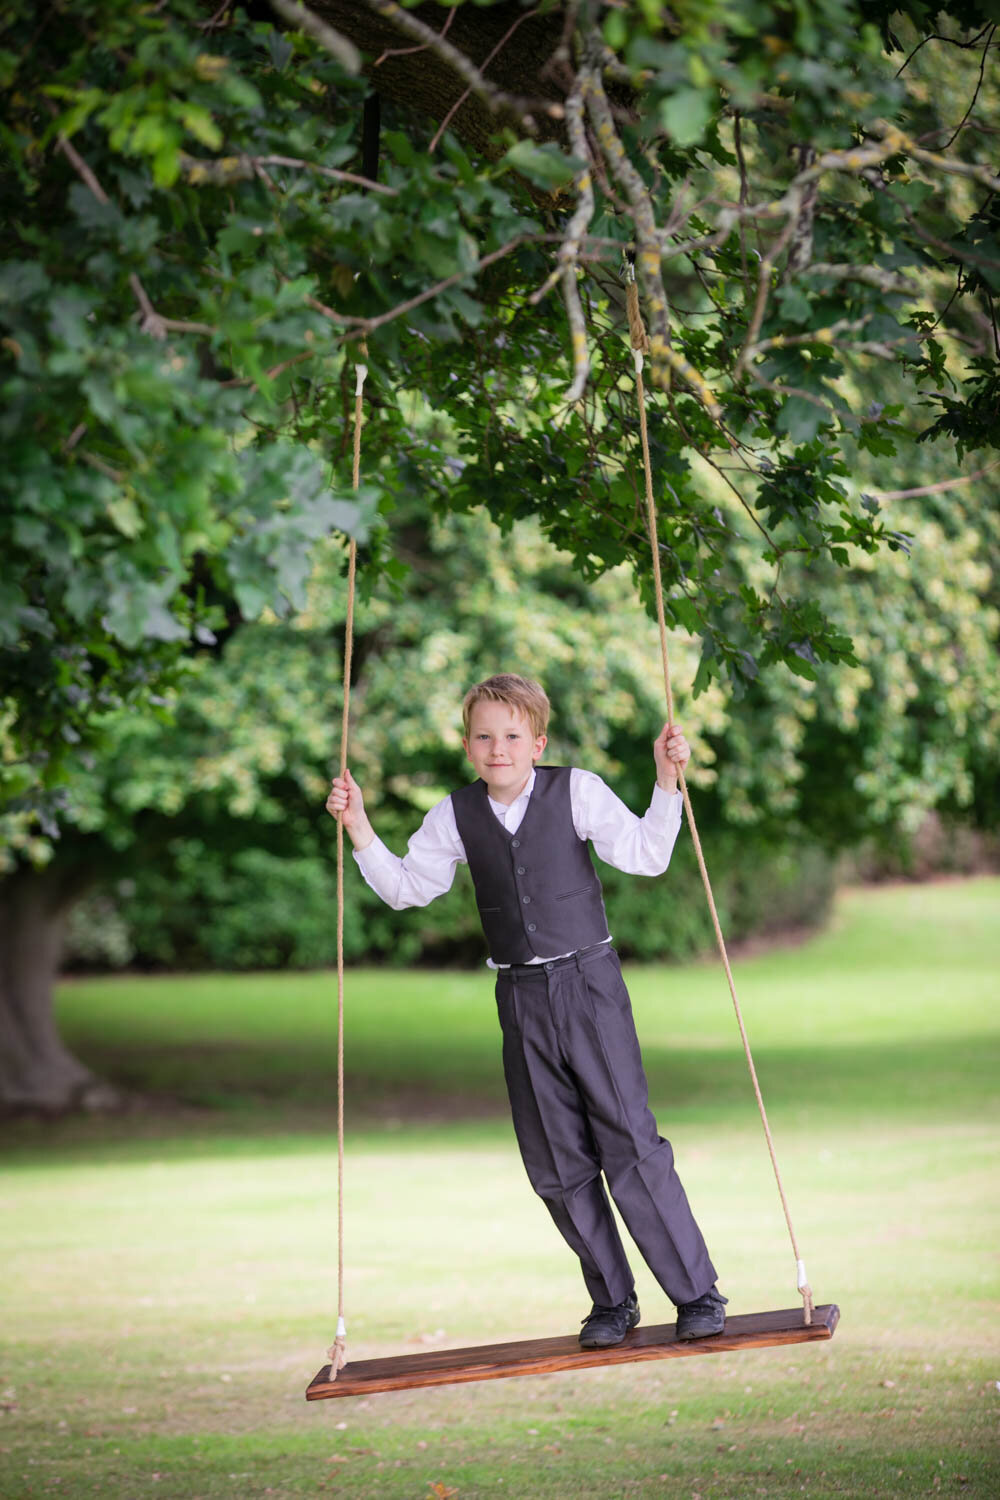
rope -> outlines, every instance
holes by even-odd
[[[344,1284],[344,908],[344,838],[343,813],[337,816],[336,852],[337,856],[337,977],[338,999],[337,1086],[338,1175],[338,1316],[336,1336],[328,1351],[330,1362],[329,1380],[334,1381],[339,1371],[347,1365]],[[352,538],[349,545],[343,676],[343,701],[341,726],[339,775],[343,778],[347,768],[356,581],[357,542]],[[356,491],[360,485],[360,472],[363,387],[368,367],[360,361],[356,367],[356,385],[353,430],[353,461],[352,484]],[[362,343],[361,354],[366,355],[366,347]]]
[[[804,1301],[804,1324],[812,1323],[813,1297],[797,1242],[741,1009],[683,770],[678,769],[678,777],[698,864],[707,898],[718,947],[730,989],[746,1060],[756,1099],[796,1263],[797,1288]],[[658,538],[658,526],[649,449],[643,371],[644,354],[648,349],[648,342],[639,307],[638,292],[633,266],[627,267],[626,304],[635,369],[645,484],[647,524],[651,550],[664,682],[669,723],[674,723],[674,716]]]

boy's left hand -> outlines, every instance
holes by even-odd
[[[663,789],[671,792],[676,791],[678,772],[684,770],[690,759],[690,748],[679,726],[675,725],[665,724],[653,745],[654,758],[657,775],[657,784]]]

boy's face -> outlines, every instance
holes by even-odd
[[[469,732],[463,743],[467,756],[494,800],[509,804],[521,793],[529,777],[534,763],[543,752],[546,742],[546,735],[535,735],[526,717],[511,706],[496,702],[482,701],[474,705],[470,718]]]

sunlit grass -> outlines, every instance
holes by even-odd
[[[6,1298],[0,1400],[0,1495],[237,1496],[328,1494],[389,1500],[433,1497],[432,1482],[469,1496],[582,1497],[961,1494],[993,1498],[999,1492],[997,1090],[1000,881],[849,894],[829,933],[805,946],[743,961],[737,969],[799,1239],[818,1299],[842,1305],[842,1326],[831,1344],[307,1405],[302,1391],[322,1362],[336,1319],[336,1166],[330,1098],[332,986],[328,975],[94,980],[65,987],[62,1014],[80,1049],[149,1089],[196,1101],[231,1088],[238,1102],[222,1112],[190,1107],[78,1124],[23,1122],[6,1130],[0,1228]],[[571,1331],[586,1309],[582,1282],[523,1175],[502,1101],[495,1015],[487,976],[349,975],[351,1086],[358,1095],[347,1155],[347,1307],[351,1356]],[[728,992],[713,966],[637,971],[630,976],[659,1114],[736,1312],[795,1304],[794,1266],[756,1114],[737,1050]],[[670,1309],[640,1262],[638,1284],[645,1322],[669,1319]]]

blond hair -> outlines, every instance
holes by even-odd
[[[536,737],[546,735],[550,710],[550,705],[547,695],[539,683],[514,674],[497,674],[470,688],[463,699],[462,713],[465,735],[469,734],[472,710],[479,702],[492,702],[504,704],[520,712],[526,719]]]

